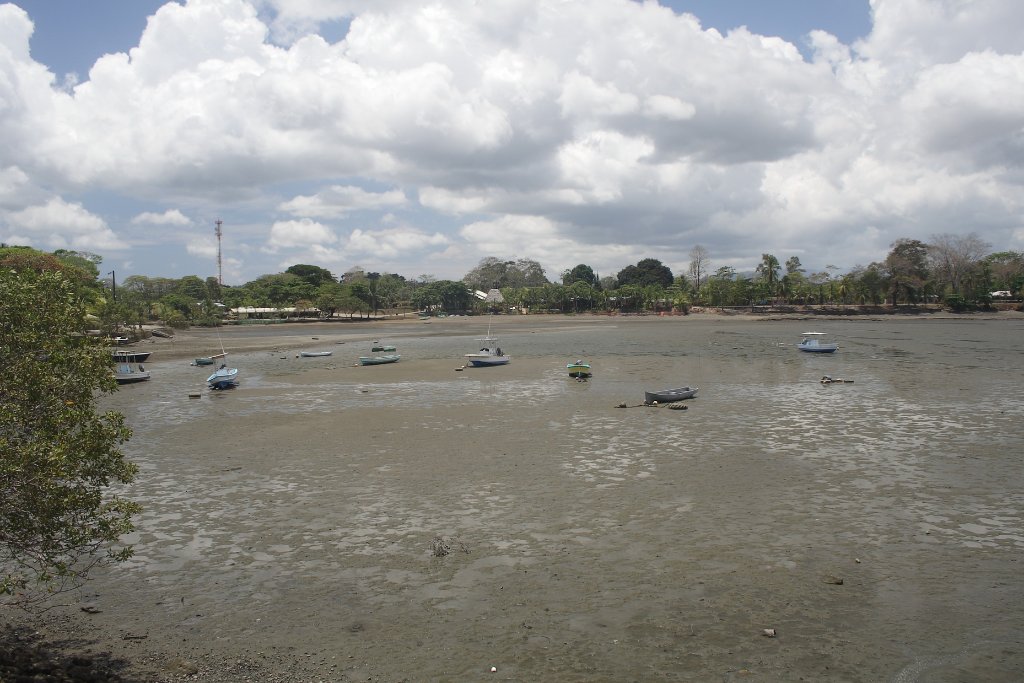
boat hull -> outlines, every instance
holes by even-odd
[[[467,354],[466,358],[473,367],[486,367],[504,365],[509,363],[511,358],[507,356],[488,355],[480,354]]]
[[[121,362],[114,368],[114,373],[115,379],[118,384],[127,384],[136,383],[149,380],[151,377],[150,372],[145,370],[142,366],[135,362]]]
[[[810,345],[798,344],[797,346],[800,351],[811,353],[832,353],[836,352],[838,348],[838,344],[824,344]]]
[[[371,349],[372,352],[392,352],[396,351],[396,346],[373,346]]]
[[[365,366],[372,365],[376,365],[394,363],[400,361],[400,355],[394,355],[369,357],[359,357],[360,364]]]
[[[645,403],[651,404],[656,403],[669,403],[694,398],[698,392],[698,388],[694,387],[681,387],[683,388],[661,390],[652,392],[645,392]]]
[[[569,377],[587,377],[591,376],[591,368],[589,364],[585,363],[571,363],[566,366]]]
[[[300,356],[305,357],[322,357],[331,356],[333,352],[327,351],[321,352],[300,352]]]
[[[209,376],[207,380],[209,387],[213,389],[221,389],[233,386],[237,383],[239,372],[237,368],[221,368]]]
[[[115,351],[111,354],[115,362],[128,363],[138,363],[145,362],[151,354],[151,352],[121,351]]]

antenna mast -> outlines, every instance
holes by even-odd
[[[215,222],[215,232],[217,239],[217,256],[218,278],[218,284],[223,287],[222,272],[222,263],[221,244],[222,232],[221,228],[223,221],[218,218]]]

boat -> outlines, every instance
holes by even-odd
[[[208,357],[201,357],[195,358],[192,364],[196,366],[205,366],[212,365],[218,360],[226,357],[228,353],[224,353],[218,354]]]
[[[149,380],[151,376],[149,371],[145,370],[144,366],[140,362],[126,361],[118,361],[115,366],[114,371],[114,375],[115,379],[118,384],[127,384],[140,382]]]
[[[229,368],[223,363],[216,371],[207,378],[208,385],[212,389],[224,389],[236,386],[239,372],[238,368]]]
[[[378,365],[398,362],[401,357],[399,354],[385,354],[387,355],[364,357],[360,357],[359,360],[361,365]]]
[[[329,351],[302,351],[299,355],[303,357],[318,357],[331,356],[333,352]]]
[[[120,362],[141,363],[147,361],[152,352],[127,351],[123,350],[116,350],[111,353],[112,357],[115,362]]]
[[[130,341],[128,337],[120,336],[112,336],[111,341],[116,345],[122,345],[126,344]]]
[[[664,403],[669,403],[694,398],[698,391],[697,387],[688,387],[675,388],[649,392],[645,390],[645,404]]]
[[[512,358],[504,354],[502,350],[497,344],[497,338],[490,335],[490,319],[489,321],[487,335],[483,338],[478,338],[476,341],[485,343],[478,352],[465,354],[465,356],[473,367],[487,367],[508,364]]]
[[[371,348],[371,352],[392,352],[396,351],[396,347],[389,345],[376,345]]]
[[[804,332],[801,341],[795,346],[802,351],[816,353],[834,353],[838,348],[838,343],[824,342],[820,339],[827,334],[820,332]]]
[[[567,363],[566,367],[570,377],[583,378],[591,376],[591,367],[589,363],[582,360],[577,360],[574,362]]]

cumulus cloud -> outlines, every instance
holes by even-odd
[[[314,195],[308,196],[298,196],[280,205],[279,209],[298,216],[313,218],[335,218],[347,215],[353,211],[371,209],[383,209],[404,204],[406,200],[405,194],[398,190],[383,192],[370,192],[355,186],[333,186]]]
[[[5,229],[12,235],[25,235],[30,245],[50,250],[67,249],[90,251],[118,251],[127,247],[117,237],[102,218],[89,212],[80,204],[67,202],[59,198],[51,198],[47,202],[9,213],[4,217]]]
[[[162,213],[144,212],[133,217],[131,221],[131,224],[185,226],[192,223],[179,209],[172,209]]]
[[[271,252],[284,248],[303,247],[307,248],[314,245],[324,246],[332,244],[337,241],[337,237],[329,227],[318,222],[306,218],[298,220],[282,221],[275,222],[271,228],[266,246]]]
[[[396,271],[417,272],[422,261],[442,267],[442,276],[460,277],[486,255],[526,255],[554,268],[563,253],[592,254],[596,268],[610,272],[647,255],[660,255],[680,270],[692,245],[703,244],[719,262],[756,263],[763,252],[803,250],[802,256],[850,266],[883,258],[892,240],[975,230],[999,248],[1017,247],[1024,199],[1024,27],[1017,0],[871,0],[873,32],[851,46],[820,30],[810,33],[810,61],[787,41],[738,29],[724,34],[653,2],[567,0],[557,3],[517,0],[501,3],[344,0],[190,0],[160,7],[132,50],[99,58],[84,80],[66,89],[29,53],[32,19],[15,5],[0,5],[0,126],[5,168],[0,173],[0,208],[4,232],[52,245],[90,239],[94,250],[119,243],[102,218],[64,198],[102,192],[181,209],[136,215],[132,224],[187,227],[187,216],[234,210],[271,229],[236,236],[237,271],[252,276],[268,271],[267,259],[304,255],[341,270],[375,253]],[[208,258],[216,244],[205,234],[185,243],[186,254]],[[63,213],[68,224],[38,219],[36,213]]]

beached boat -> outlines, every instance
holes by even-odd
[[[391,345],[381,345],[377,344],[379,345],[374,345],[371,349],[372,352],[392,352],[396,351],[396,347]]]
[[[121,350],[116,350],[111,353],[113,360],[117,362],[141,363],[147,361],[152,352],[145,352]]]
[[[149,371],[145,370],[144,366],[140,362],[126,361],[118,361],[115,366],[114,371],[115,379],[118,384],[127,384],[140,382],[149,380],[151,376]]]
[[[299,355],[303,357],[318,357],[331,356],[333,352],[329,351],[302,351]]]
[[[566,367],[570,377],[582,378],[591,376],[591,367],[589,363],[582,360],[575,360],[577,361],[568,363]]]
[[[223,363],[216,371],[207,378],[208,385],[212,389],[224,389],[232,387],[237,384],[239,372],[238,368],[229,368]]]
[[[359,360],[362,365],[378,365],[398,362],[401,357],[399,354],[386,354],[386,355],[366,357],[360,357]]]
[[[820,332],[804,332],[801,341],[795,346],[802,351],[816,353],[834,353],[838,348],[838,343],[825,342],[821,339],[827,334]]]
[[[685,387],[655,391],[645,391],[645,403],[649,404],[658,403],[669,403],[687,399],[694,398],[698,391],[698,387],[689,387]]]
[[[497,338],[490,335],[491,326],[489,317],[487,336],[475,340],[484,344],[478,352],[466,354],[465,355],[471,365],[475,367],[487,367],[507,364],[512,360],[510,356],[505,355],[501,348],[497,344]]]
[[[221,352],[223,353],[213,355],[208,357],[199,357],[194,359],[192,365],[197,366],[208,366],[214,364],[221,359],[226,358],[227,354],[226,352]]]

